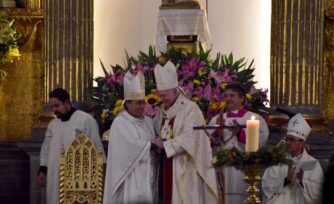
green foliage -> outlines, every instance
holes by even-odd
[[[287,150],[285,145],[274,146],[267,146],[260,148],[257,152],[249,153],[241,151],[234,147],[230,149],[226,149],[222,147],[217,147],[219,148],[214,149],[213,155],[214,155],[212,163],[214,167],[230,167],[232,166],[238,169],[245,165],[259,165],[267,167],[278,165],[288,165],[292,164],[292,160],[288,156],[289,154]]]
[[[197,103],[202,111],[206,119],[208,120],[219,112],[220,109],[224,108],[223,94],[224,88],[229,82],[234,81],[240,82],[245,88],[247,93],[247,98],[246,107],[263,107],[267,100],[266,92],[252,86],[257,83],[253,80],[255,67],[253,59],[248,66],[247,61],[243,58],[235,60],[232,54],[222,55],[219,52],[212,60],[211,55],[211,50],[206,50],[200,45],[198,52],[187,52],[183,50],[172,48],[163,53],[157,54],[154,48],[150,46],[147,52],[140,51],[137,56],[131,56],[125,51],[124,66],[117,65],[111,65],[111,72],[109,72],[101,61],[101,65],[105,76],[98,77],[94,79],[98,87],[93,87],[91,91],[93,101],[100,106],[103,111],[101,120],[97,120],[102,122],[105,129],[109,128],[112,121],[121,108],[115,104],[120,104],[123,97],[123,77],[126,71],[130,71],[134,74],[141,70],[145,77],[146,100],[148,104],[145,111],[147,115],[153,117],[158,108],[157,97],[155,93],[156,86],[153,69],[158,63],[163,65],[168,61],[173,62],[177,69],[179,84],[188,95],[190,99]]]
[[[4,13],[0,12],[0,65],[2,65],[12,60],[13,57],[19,57],[20,55],[18,50],[18,46],[17,44],[20,37],[20,35],[16,30],[14,24],[14,19],[11,18],[5,15]]]

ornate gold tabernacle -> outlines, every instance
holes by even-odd
[[[66,152],[64,148],[61,153],[60,164],[60,204],[69,204],[78,203],[82,204],[84,203],[95,204],[102,203],[103,191],[103,155],[102,150],[97,150],[93,143],[87,135],[79,134],[73,142]]]

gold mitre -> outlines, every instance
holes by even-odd
[[[178,86],[178,79],[175,65],[172,62],[168,61],[163,67],[159,64],[156,65],[154,69],[154,73],[158,90],[167,90],[175,88],[179,87]]]
[[[304,118],[300,113],[298,113],[289,120],[287,131],[287,135],[291,135],[299,138],[303,140],[306,140],[308,137],[311,130],[311,128],[307,122]]]
[[[124,100],[138,100],[145,99],[145,79],[142,73],[140,72],[138,72],[136,76],[133,76],[128,70],[124,76],[123,82],[124,86]]]

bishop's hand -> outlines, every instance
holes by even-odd
[[[296,176],[300,183],[302,184],[304,171],[301,169],[297,174]]]
[[[291,181],[292,180],[295,173],[295,171],[296,167],[294,165],[290,165],[288,168],[287,177],[288,181]]]
[[[156,147],[156,151],[157,153],[161,153],[161,152],[164,148],[162,139],[160,138],[156,138],[152,140],[151,139],[151,143]]]

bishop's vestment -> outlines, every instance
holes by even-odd
[[[171,184],[169,186],[164,183],[160,183],[159,187],[164,186],[163,192],[166,197],[162,198],[164,202],[170,199],[171,203],[175,204],[184,203],[195,204],[218,203],[218,197],[215,173],[214,169],[211,164],[212,156],[212,152],[209,139],[203,131],[193,130],[194,125],[204,125],[205,121],[201,111],[197,105],[188,99],[183,94],[179,94],[178,98],[174,104],[166,110],[162,107],[155,118],[155,127],[161,134],[161,138],[165,141],[163,142],[166,158],[161,161],[167,162],[163,168],[160,164],[160,177],[162,171],[166,175],[170,175],[163,181]],[[171,180],[167,181],[169,177]]]
[[[153,154],[151,154],[151,141],[155,136],[152,119],[145,117],[141,119],[133,117],[126,111],[122,111],[113,121],[110,131],[108,151],[107,168],[105,180],[104,199],[103,203],[106,204],[131,203],[153,203],[154,193],[156,191],[155,180],[155,170]]]
[[[287,176],[288,169],[288,165],[280,166],[274,166],[267,169],[264,174],[262,180],[262,189],[264,193],[264,203],[269,204],[279,204],[283,203],[296,204],[316,204],[321,203],[319,199],[321,196],[323,176],[323,172],[321,167],[318,161],[307,153],[305,149],[304,150],[300,157],[292,158],[296,166],[298,166],[298,162],[317,161],[313,169],[304,171],[302,183],[301,184],[295,175],[290,183],[284,186],[284,181]],[[299,173],[299,168],[294,171]]]

